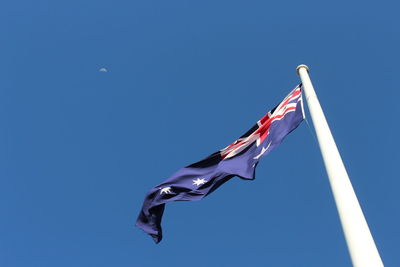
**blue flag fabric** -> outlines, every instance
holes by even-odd
[[[253,127],[237,140],[225,148],[212,154],[206,158],[181,169],[171,176],[164,182],[151,189],[146,196],[140,213],[137,220],[136,225],[152,237],[157,244],[162,240],[162,233],[161,222],[166,203],[173,201],[190,201],[199,200],[211,193],[224,183],[236,175],[242,179],[251,180],[255,178],[255,170],[260,158],[268,154],[281,143],[283,139],[301,123],[304,118],[301,83],[278,105],[258,121]]]

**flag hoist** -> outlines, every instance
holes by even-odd
[[[353,265],[357,267],[374,267],[383,266],[383,264],[356,196],[331,132],[308,74],[309,68],[305,65],[299,65],[296,70],[301,79],[311,116],[315,129],[319,145],[322,155],[337,208],[342,226],[349,251]]]

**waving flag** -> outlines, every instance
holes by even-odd
[[[173,201],[189,201],[200,200],[215,190],[221,185],[236,175],[242,179],[251,180],[255,178],[255,170],[260,158],[268,154],[277,146],[281,143],[285,136],[295,129],[301,123],[304,118],[301,90],[301,85],[298,85],[282,102],[270,111],[256,123],[253,127],[237,140],[225,148],[212,154],[206,158],[181,169],[171,176],[164,182],[151,189],[146,196],[141,211],[137,220],[136,225],[150,235],[156,243],[160,242],[162,238],[162,232],[161,223],[162,217],[166,203]]]

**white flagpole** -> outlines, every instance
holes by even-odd
[[[301,79],[313,123],[315,128],[318,141],[335,201],[347,244],[352,262],[354,267],[378,267],[383,266],[383,264],[356,196],[331,132],[308,74],[309,68],[305,65],[299,65],[296,70]]]

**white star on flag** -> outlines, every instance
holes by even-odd
[[[193,185],[199,186],[206,183],[208,181],[203,178],[199,179],[201,178],[197,178],[196,180],[193,180]]]
[[[261,154],[259,154],[255,157],[252,159],[259,159],[268,149],[271,144],[271,142],[266,146],[268,147],[263,147],[260,153]]]
[[[171,194],[172,192],[171,191],[171,187],[165,187],[160,190],[160,195],[164,194],[162,193],[167,194]]]

